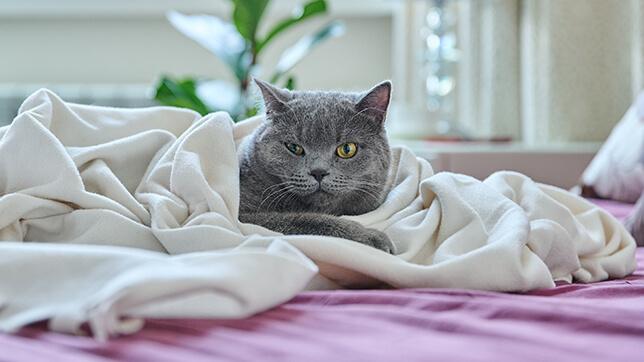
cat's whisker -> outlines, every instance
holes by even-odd
[[[266,122],[255,131],[240,167],[240,217],[279,232],[294,234],[306,234],[323,235],[348,238],[387,251],[391,241],[385,234],[381,235],[338,217],[328,216],[355,215],[370,211],[381,205],[385,197],[387,176],[390,165],[390,153],[384,130],[384,120],[391,93],[391,82],[384,82],[365,94],[334,92],[291,92],[278,89],[267,83],[257,80],[267,111]],[[365,154],[359,157],[341,162],[336,158],[338,138],[347,138],[350,134],[357,139],[343,140],[350,142],[356,141],[364,145]],[[307,151],[296,153],[297,158],[282,147],[290,142],[301,144]],[[323,170],[324,177],[313,171]]]
[[[293,185],[292,185],[290,181],[279,185],[283,187],[277,189],[277,190],[272,191],[265,199],[262,194],[262,200],[260,204],[257,208],[257,210],[260,210],[263,204],[275,195],[279,196],[281,194],[279,193],[287,192],[297,187]],[[269,207],[267,208],[270,208],[270,204]]]
[[[381,203],[384,199],[381,194],[382,190],[381,186],[376,184],[364,182],[354,182],[350,185],[354,190],[366,193],[373,197],[376,202]]]
[[[355,196],[359,197],[361,201],[365,203],[369,201],[367,195],[363,193],[356,193]]]
[[[353,185],[357,184],[359,185],[363,185],[380,188],[382,187],[382,184],[370,182],[365,180],[346,180],[346,182],[348,182],[352,184]]]
[[[348,184],[349,187],[358,188],[356,187],[366,188],[370,188],[374,190],[374,191],[378,191],[382,189],[382,185],[381,184],[373,183],[361,180],[348,180],[347,184]]]
[[[280,193],[276,194],[276,196],[265,208],[266,211],[271,211],[271,207],[272,207],[276,200],[278,200],[285,194],[289,192],[281,189]],[[267,200],[264,201],[268,201],[268,198]]]
[[[367,189],[356,187],[354,189],[372,197],[376,202],[380,203],[381,199],[380,197],[369,190]]]
[[[265,188],[260,197],[261,199],[265,199],[264,198],[265,193],[272,189],[281,187],[287,185],[291,183],[291,181],[285,181]]]
[[[272,193],[267,197],[265,201],[269,201],[272,197],[272,200],[266,209],[270,209],[270,206],[274,203],[278,201],[282,198],[287,194],[292,193],[293,190],[297,190],[298,188],[299,187],[295,184],[290,184]]]
[[[285,201],[284,199],[284,204],[287,204],[291,202],[291,200],[293,200],[296,196],[297,198],[297,194],[292,192],[290,192],[288,198],[287,197]]]
[[[289,195],[293,189],[297,188],[296,186],[292,186],[285,189],[279,194],[276,197],[267,207],[267,210],[270,211],[272,205],[275,204],[276,206],[280,205],[280,202],[284,197]]]

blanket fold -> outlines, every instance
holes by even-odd
[[[635,243],[620,223],[606,212],[567,191],[536,183],[519,173],[499,172],[482,181],[461,174],[434,173],[430,165],[405,147],[394,148],[391,190],[382,206],[368,214],[346,217],[389,234],[399,251],[396,257],[348,240],[321,236],[285,235],[237,221],[239,197],[237,150],[244,147],[244,140],[263,120],[262,115],[234,125],[226,113],[215,113],[203,117],[193,112],[176,108],[122,109],[70,104],[44,89],[28,97],[12,124],[0,129],[0,242],[0,303],[0,330],[13,331],[28,323],[49,319],[51,329],[78,334],[86,321],[97,338],[136,331],[144,317],[243,317],[282,303],[303,289],[388,286],[398,288],[433,287],[466,288],[496,291],[522,291],[553,286],[555,280],[590,282],[623,277],[635,269]]]

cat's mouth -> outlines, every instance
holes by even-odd
[[[313,197],[330,196],[333,194],[328,190],[321,184],[318,184],[313,190],[309,192],[307,196],[309,197]]]
[[[324,182],[317,182],[313,183],[309,183],[304,187],[298,188],[297,192],[301,197],[308,198],[325,198],[334,197],[337,195],[336,188]]]
[[[314,194],[329,194],[331,193],[327,191],[322,188],[321,186],[322,185],[318,186],[317,190],[314,191]]]

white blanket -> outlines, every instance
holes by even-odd
[[[435,175],[430,165],[405,148],[394,148],[393,188],[384,204],[374,212],[350,218],[387,233],[398,247],[396,256],[344,239],[316,236],[286,236],[237,220],[239,191],[236,146],[262,122],[261,116],[234,125],[226,113],[215,113],[202,118],[194,112],[172,108],[122,109],[67,104],[45,89],[27,98],[13,124],[0,129],[0,242],[0,290],[0,330],[13,331],[33,321],[49,319],[52,330],[79,333],[81,324],[88,321],[96,338],[136,331],[141,317],[198,317],[221,318],[243,317],[282,303],[304,289],[389,286],[397,288],[430,287],[470,288],[497,291],[523,291],[554,286],[553,280],[592,282],[629,275],[635,268],[635,242],[616,219],[590,203],[563,190],[534,182],[519,173],[499,172],[482,182],[464,175],[441,173]]]

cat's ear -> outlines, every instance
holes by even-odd
[[[373,118],[382,125],[384,124],[386,117],[386,113],[390,102],[391,96],[392,86],[391,82],[387,80],[377,85],[370,90],[362,94],[360,99],[356,105],[356,111],[369,116]]]
[[[288,109],[285,103],[289,101],[292,97],[291,92],[285,89],[281,89],[274,86],[257,78],[253,78],[253,80],[260,90],[263,98],[266,109],[267,114],[279,113],[283,113]]]

